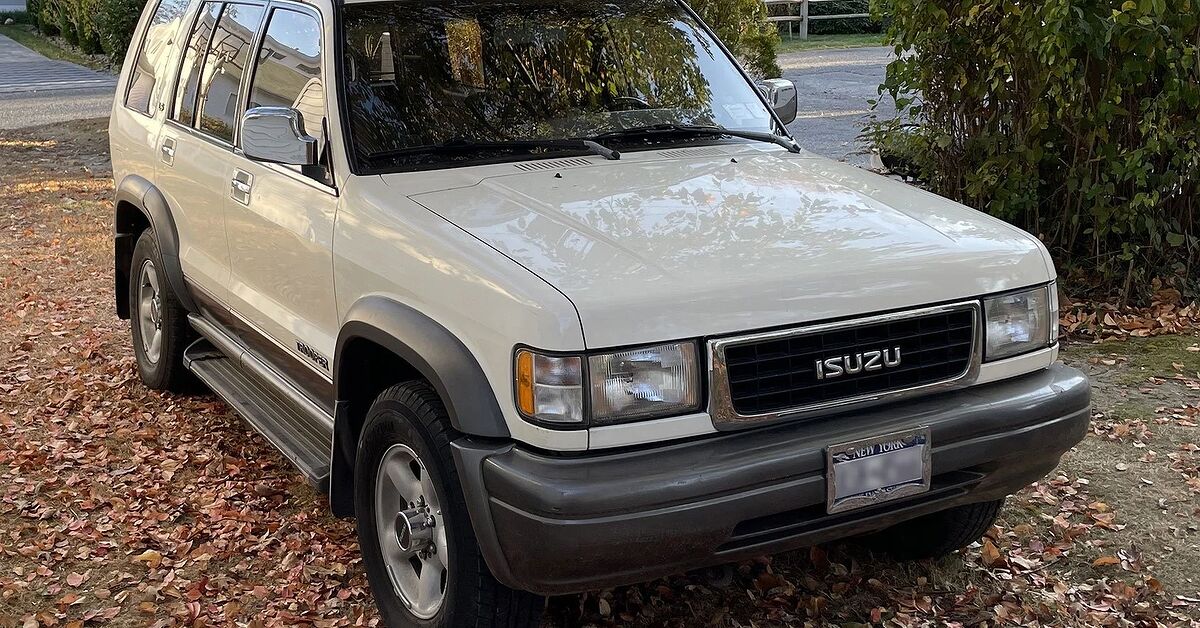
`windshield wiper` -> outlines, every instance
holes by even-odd
[[[683,134],[690,135],[705,134],[729,136],[771,143],[778,145],[793,153],[801,152],[801,147],[792,139],[772,133],[746,130],[732,129],[717,125],[697,125],[665,123],[644,126],[634,127],[599,134],[593,138],[599,140],[635,136],[652,136],[662,134]]]
[[[459,154],[492,151],[519,151],[540,148],[570,150],[584,150],[611,160],[620,159],[620,153],[590,139],[576,138],[578,139],[529,139],[505,141],[485,141],[466,139],[454,139],[441,144],[414,146],[399,149],[382,151],[367,154],[366,158],[371,160],[402,157],[414,155]]]

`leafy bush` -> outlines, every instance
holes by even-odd
[[[872,125],[867,132],[883,149],[903,154],[935,192],[974,205],[1041,236],[1075,285],[1076,294],[1090,288],[1123,298],[1146,293],[1154,276],[1176,277],[1187,292],[1197,291],[1192,279],[1200,242],[1200,0],[1043,0],[1027,3],[1010,0],[877,0],[876,10],[887,10],[892,20],[887,35],[898,53],[881,88],[896,99],[901,118]],[[915,131],[901,123],[916,122]]]
[[[28,0],[27,8],[40,31],[47,35],[60,35],[70,44],[79,46],[83,52],[90,54],[105,53],[116,62],[123,58],[144,4],[144,0]]]
[[[33,23],[41,33],[48,35],[56,35],[57,31],[52,18],[47,12],[45,0],[27,0],[26,4],[27,10],[31,17]]]
[[[708,25],[712,27],[723,42],[741,61],[748,71],[762,78],[778,77],[781,73],[776,61],[775,49],[779,42],[779,36],[775,26],[766,20],[766,7],[762,0],[696,0],[691,4]]]
[[[123,59],[128,48],[135,28],[144,6],[144,0],[98,0],[97,29],[99,36],[99,40],[104,52],[113,60],[117,62]]]
[[[98,12],[97,8],[98,0],[65,0],[70,20],[74,27],[76,35],[76,43],[86,54],[96,54],[102,52],[99,32],[97,24]]]

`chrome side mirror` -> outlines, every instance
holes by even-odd
[[[304,133],[303,118],[301,113],[293,108],[270,106],[259,106],[246,111],[241,120],[241,143],[243,152],[248,158],[260,161],[300,166],[316,165],[318,152],[318,140]]]
[[[767,101],[776,114],[785,125],[795,121],[798,111],[798,96],[796,86],[792,81],[780,78],[766,79],[757,84]]]

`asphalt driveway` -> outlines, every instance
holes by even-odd
[[[107,116],[111,106],[117,77],[67,62],[49,59],[0,34],[0,129],[10,129]]]
[[[869,147],[856,139],[873,113],[867,100],[878,98],[878,86],[884,81],[886,64],[894,58],[891,47],[859,48],[804,51],[780,56],[779,61],[784,77],[796,82],[799,95],[799,116],[789,128],[802,146],[821,155],[859,165],[867,164]],[[876,113],[885,118],[895,114],[894,104],[890,98],[884,98]]]

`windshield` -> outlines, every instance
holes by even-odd
[[[567,145],[519,144],[521,140],[594,138],[626,129],[668,124],[719,126],[741,130],[772,132],[773,118],[750,85],[717,44],[674,0],[623,0],[620,4],[582,0],[402,0],[344,5],[344,71],[352,152],[361,170],[374,171],[516,159],[580,148]],[[695,141],[684,134],[604,137],[604,144]]]

